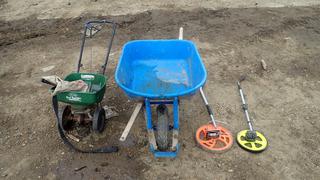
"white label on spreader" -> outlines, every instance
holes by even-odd
[[[67,99],[71,101],[75,101],[80,102],[81,101],[81,97],[76,96],[72,95],[70,96],[66,96]]]
[[[94,76],[92,75],[81,75],[81,79],[88,80],[93,80],[94,78]]]

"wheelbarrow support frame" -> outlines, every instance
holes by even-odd
[[[150,145],[150,150],[154,155],[157,158],[175,158],[177,155],[179,151],[178,135],[179,129],[179,98],[177,97],[172,98],[174,99],[164,100],[155,100],[146,98],[145,101],[146,119],[146,123]],[[154,105],[161,105],[159,104],[169,105],[173,105],[173,119],[172,140],[172,145],[170,149],[170,151],[160,151],[157,146],[155,137],[154,132],[154,128],[152,122],[152,110],[151,106]]]

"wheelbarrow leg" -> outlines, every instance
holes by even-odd
[[[150,100],[146,98],[145,101],[145,115],[147,127],[148,137],[150,145],[150,149],[152,152],[158,150],[158,149],[154,133],[154,131],[152,123],[152,112],[151,107]]]
[[[176,151],[177,149],[178,143],[179,127],[179,101],[177,97],[175,97],[173,103],[173,128],[172,141],[172,145],[171,149],[172,151]]]

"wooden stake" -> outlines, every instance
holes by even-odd
[[[142,103],[137,103],[136,107],[135,107],[134,111],[131,116],[124,131],[123,132],[120,138],[120,141],[125,141],[128,135],[135,120],[137,116],[141,109],[142,105]]]

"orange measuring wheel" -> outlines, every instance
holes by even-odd
[[[233,143],[233,139],[232,135],[229,130],[219,125],[215,126],[211,123],[204,125],[197,129],[196,134],[196,140],[197,142],[203,149],[214,152],[223,152],[231,148]]]

